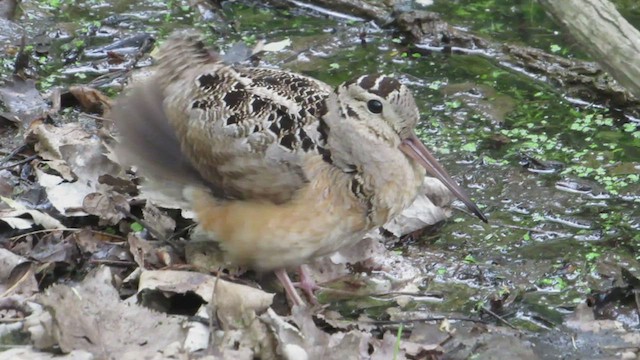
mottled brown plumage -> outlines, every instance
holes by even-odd
[[[326,255],[360,240],[366,232],[385,223],[397,215],[415,199],[427,169],[468,205],[484,221],[484,216],[447,174],[414,135],[413,131],[419,118],[418,110],[410,91],[395,79],[380,75],[361,76],[339,86],[335,91],[328,85],[315,79],[281,70],[226,64],[204,47],[196,34],[181,31],[171,36],[161,48],[155,75],[119,102],[114,115],[122,135],[122,154],[150,176],[179,184],[185,188],[184,194],[191,202],[201,226],[213,240],[219,242],[229,262],[262,270],[276,270],[282,280],[284,268],[303,264],[316,257]],[[299,303],[298,295],[289,287],[290,297]]]

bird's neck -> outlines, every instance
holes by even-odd
[[[399,149],[392,147],[388,144],[370,137],[353,135],[352,144],[358,144],[348,149],[342,147],[332,149],[332,163],[342,171],[344,179],[343,184],[367,209],[367,216],[373,227],[382,225],[396,216],[413,202],[422,183],[425,173],[424,169],[403,154]]]

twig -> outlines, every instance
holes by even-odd
[[[15,156],[21,151],[25,149],[28,146],[25,144],[23,144],[19,146],[6,154],[7,154],[1,161],[0,159],[0,164],[2,164],[9,160]]]
[[[515,225],[503,224],[496,224],[498,223],[494,224],[497,225],[509,228],[515,229],[522,230],[539,233],[560,235],[560,233],[559,232],[544,230],[519,226]]]
[[[23,321],[27,318],[23,317],[20,317],[22,318],[0,318],[0,323],[14,323]]]
[[[27,236],[58,231],[79,232],[84,230],[89,231],[94,234],[102,235],[116,239],[126,243],[126,239],[120,236],[113,234],[101,231],[84,228],[60,228],[58,229],[45,229],[37,230],[9,238],[8,240],[12,242]]]
[[[481,308],[482,311],[494,317],[509,327],[515,330],[518,330],[518,328],[513,325],[501,316],[497,314],[489,309],[485,308]]]
[[[95,120],[109,122],[115,122],[113,121],[115,120],[111,119],[96,115],[87,113],[83,113],[82,115],[90,118]]]
[[[106,265],[119,266],[126,267],[138,265],[136,263],[131,261],[111,260],[104,259],[100,260],[98,259],[94,259],[89,261],[89,263],[93,264]]]
[[[28,280],[30,275],[34,275],[34,273],[33,264],[30,264],[29,267],[28,271],[25,272],[12,286],[7,289],[6,289],[4,293],[0,294],[0,298],[4,298],[9,294],[11,293],[26,281]]]
[[[197,223],[193,223],[175,232],[169,236],[169,240],[172,240],[178,237],[187,232],[191,229],[197,226]]]
[[[12,168],[16,166],[21,165],[30,161],[40,156],[38,155],[33,155],[18,161],[12,164],[0,167],[0,170],[4,170]]]
[[[391,291],[389,292],[370,294],[366,296],[376,297],[397,296],[399,296],[425,297],[440,298],[442,298],[443,297],[442,293],[427,293],[411,292],[395,291]]]
[[[159,231],[154,228],[146,221],[133,214],[128,210],[121,206],[116,206],[116,210],[117,210],[124,214],[128,217],[134,220],[140,224],[150,232],[156,239],[169,245],[174,250],[179,254],[182,254],[180,247],[167,237]]]
[[[360,323],[374,325],[392,325],[422,322],[441,321],[445,320],[462,321],[472,322],[477,323],[488,324],[488,322],[484,320],[479,319],[475,319],[464,317],[456,317],[438,316],[436,317],[430,317],[420,318],[401,320],[384,320],[364,321],[360,321]]]

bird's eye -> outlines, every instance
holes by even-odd
[[[383,109],[383,105],[380,101],[376,100],[371,100],[367,102],[368,109],[371,113],[378,114],[382,113]]]

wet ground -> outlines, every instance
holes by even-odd
[[[204,21],[202,14],[182,2],[126,1],[22,1],[21,24],[30,38],[40,39],[32,46],[31,68],[39,76],[35,87],[42,92],[72,84],[85,84],[120,67],[104,58],[107,50],[100,48],[120,38],[147,33],[160,40],[174,28],[196,26],[216,35],[210,42],[224,51],[235,42],[255,43],[260,38],[272,43],[289,38],[292,45],[263,57],[264,63],[313,76],[334,85],[361,73],[393,73],[413,89],[421,112],[420,135],[453,176],[464,186],[489,217],[488,225],[460,211],[436,231],[404,238],[387,246],[405,257],[424,279],[418,292],[438,294],[434,299],[413,299],[415,310],[478,315],[491,304],[514,327],[543,332],[560,325],[579,303],[584,303],[594,291],[606,292],[614,286],[632,286],[630,279],[621,277],[621,267],[637,277],[640,271],[640,122],[624,113],[578,103],[550,86],[487,56],[412,52],[395,33],[354,17],[323,14],[313,10],[297,8],[277,9],[240,1],[224,6],[225,22],[216,15]],[[444,19],[493,41],[526,44],[568,57],[584,56],[532,1],[461,1],[437,1],[429,10],[440,12]],[[640,322],[637,305],[622,296],[602,301],[601,318],[618,320],[634,329]],[[632,2],[619,2],[630,21],[640,28],[640,9]],[[346,301],[333,306],[346,313],[362,311],[362,303]],[[385,301],[367,305],[365,312],[374,318],[385,311]],[[112,96],[120,91],[118,84],[100,81],[101,89]],[[1,71],[5,77],[12,71],[13,60],[4,56]],[[11,149],[15,133],[3,133],[3,150]]]

